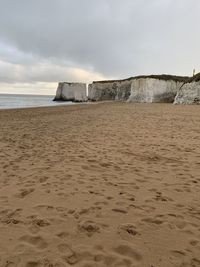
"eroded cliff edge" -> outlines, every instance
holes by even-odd
[[[54,97],[54,101],[65,101],[82,102],[87,101],[86,88],[86,84],[84,83],[76,83],[60,82],[57,89],[55,99]]]
[[[175,98],[174,104],[200,104],[200,73],[189,79],[189,81],[183,84],[179,89]]]

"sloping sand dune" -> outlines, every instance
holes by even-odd
[[[62,267],[66,266],[93,267],[200,267],[200,111],[198,106],[178,106],[159,104],[102,103],[96,104],[63,107],[0,111],[0,267]]]

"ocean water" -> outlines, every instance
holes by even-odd
[[[19,95],[9,94],[0,94],[0,109],[8,109],[19,108],[38,107],[51,106],[68,105],[72,105],[75,103],[71,102],[58,102],[52,101],[54,97],[55,96],[47,95],[23,95],[17,94]]]

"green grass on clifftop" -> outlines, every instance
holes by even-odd
[[[190,81],[191,77],[187,76],[179,76],[173,75],[163,74],[161,75],[143,75],[132,77],[126,78],[128,79],[111,80],[95,81],[92,83],[104,83],[115,82],[119,82],[130,81],[143,78],[149,78],[163,80],[167,81],[171,80],[177,82],[183,82],[185,83]],[[199,75],[199,80],[200,78],[200,73]]]
[[[192,77],[191,76],[188,82],[196,82],[200,81],[200,73],[198,73]]]

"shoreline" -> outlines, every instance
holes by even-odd
[[[51,108],[68,107],[80,105],[92,105],[113,103],[113,104],[116,103],[128,104],[128,102],[122,101],[107,100],[105,101],[95,101],[79,102],[72,102],[72,104],[66,105],[68,104],[63,104],[66,102],[66,103],[69,101],[59,101],[61,102],[65,102],[62,104],[61,104],[53,106],[46,106],[28,107],[10,108],[1,109],[0,107],[0,113],[1,111],[14,110],[24,110],[31,109],[35,110],[36,109]],[[133,105],[141,104],[141,103],[129,103]],[[152,104],[152,103],[142,103],[144,104]],[[167,103],[162,103],[165,104],[169,104]],[[154,103],[153,104],[157,104],[158,103]],[[160,104],[159,102],[158,104]]]
[[[165,106],[175,106],[178,108],[179,106],[181,110],[182,107],[187,107],[188,105],[188,109],[190,107],[199,108],[199,106],[194,104],[184,104],[180,105],[169,103],[151,103],[147,102],[142,103],[132,102],[123,101],[109,100],[106,100],[102,101],[91,101],[79,103],[73,103],[68,105],[64,104],[57,105],[53,106],[44,106],[26,107],[12,108],[8,108],[2,109],[0,107],[0,112],[11,111],[24,110],[28,110],[47,109],[51,109],[61,108],[65,107],[66,108],[74,106],[94,105],[113,104],[122,104],[129,105],[134,107],[141,106],[160,106],[158,105]]]
[[[17,107],[11,108],[0,108],[0,113],[1,111],[10,110],[28,109],[32,109],[45,108],[51,108],[64,107],[71,106],[79,104],[86,104],[84,103],[73,103],[68,105],[66,104],[61,104],[53,106],[49,105],[50,106],[39,106],[25,107],[21,107],[15,108]]]

